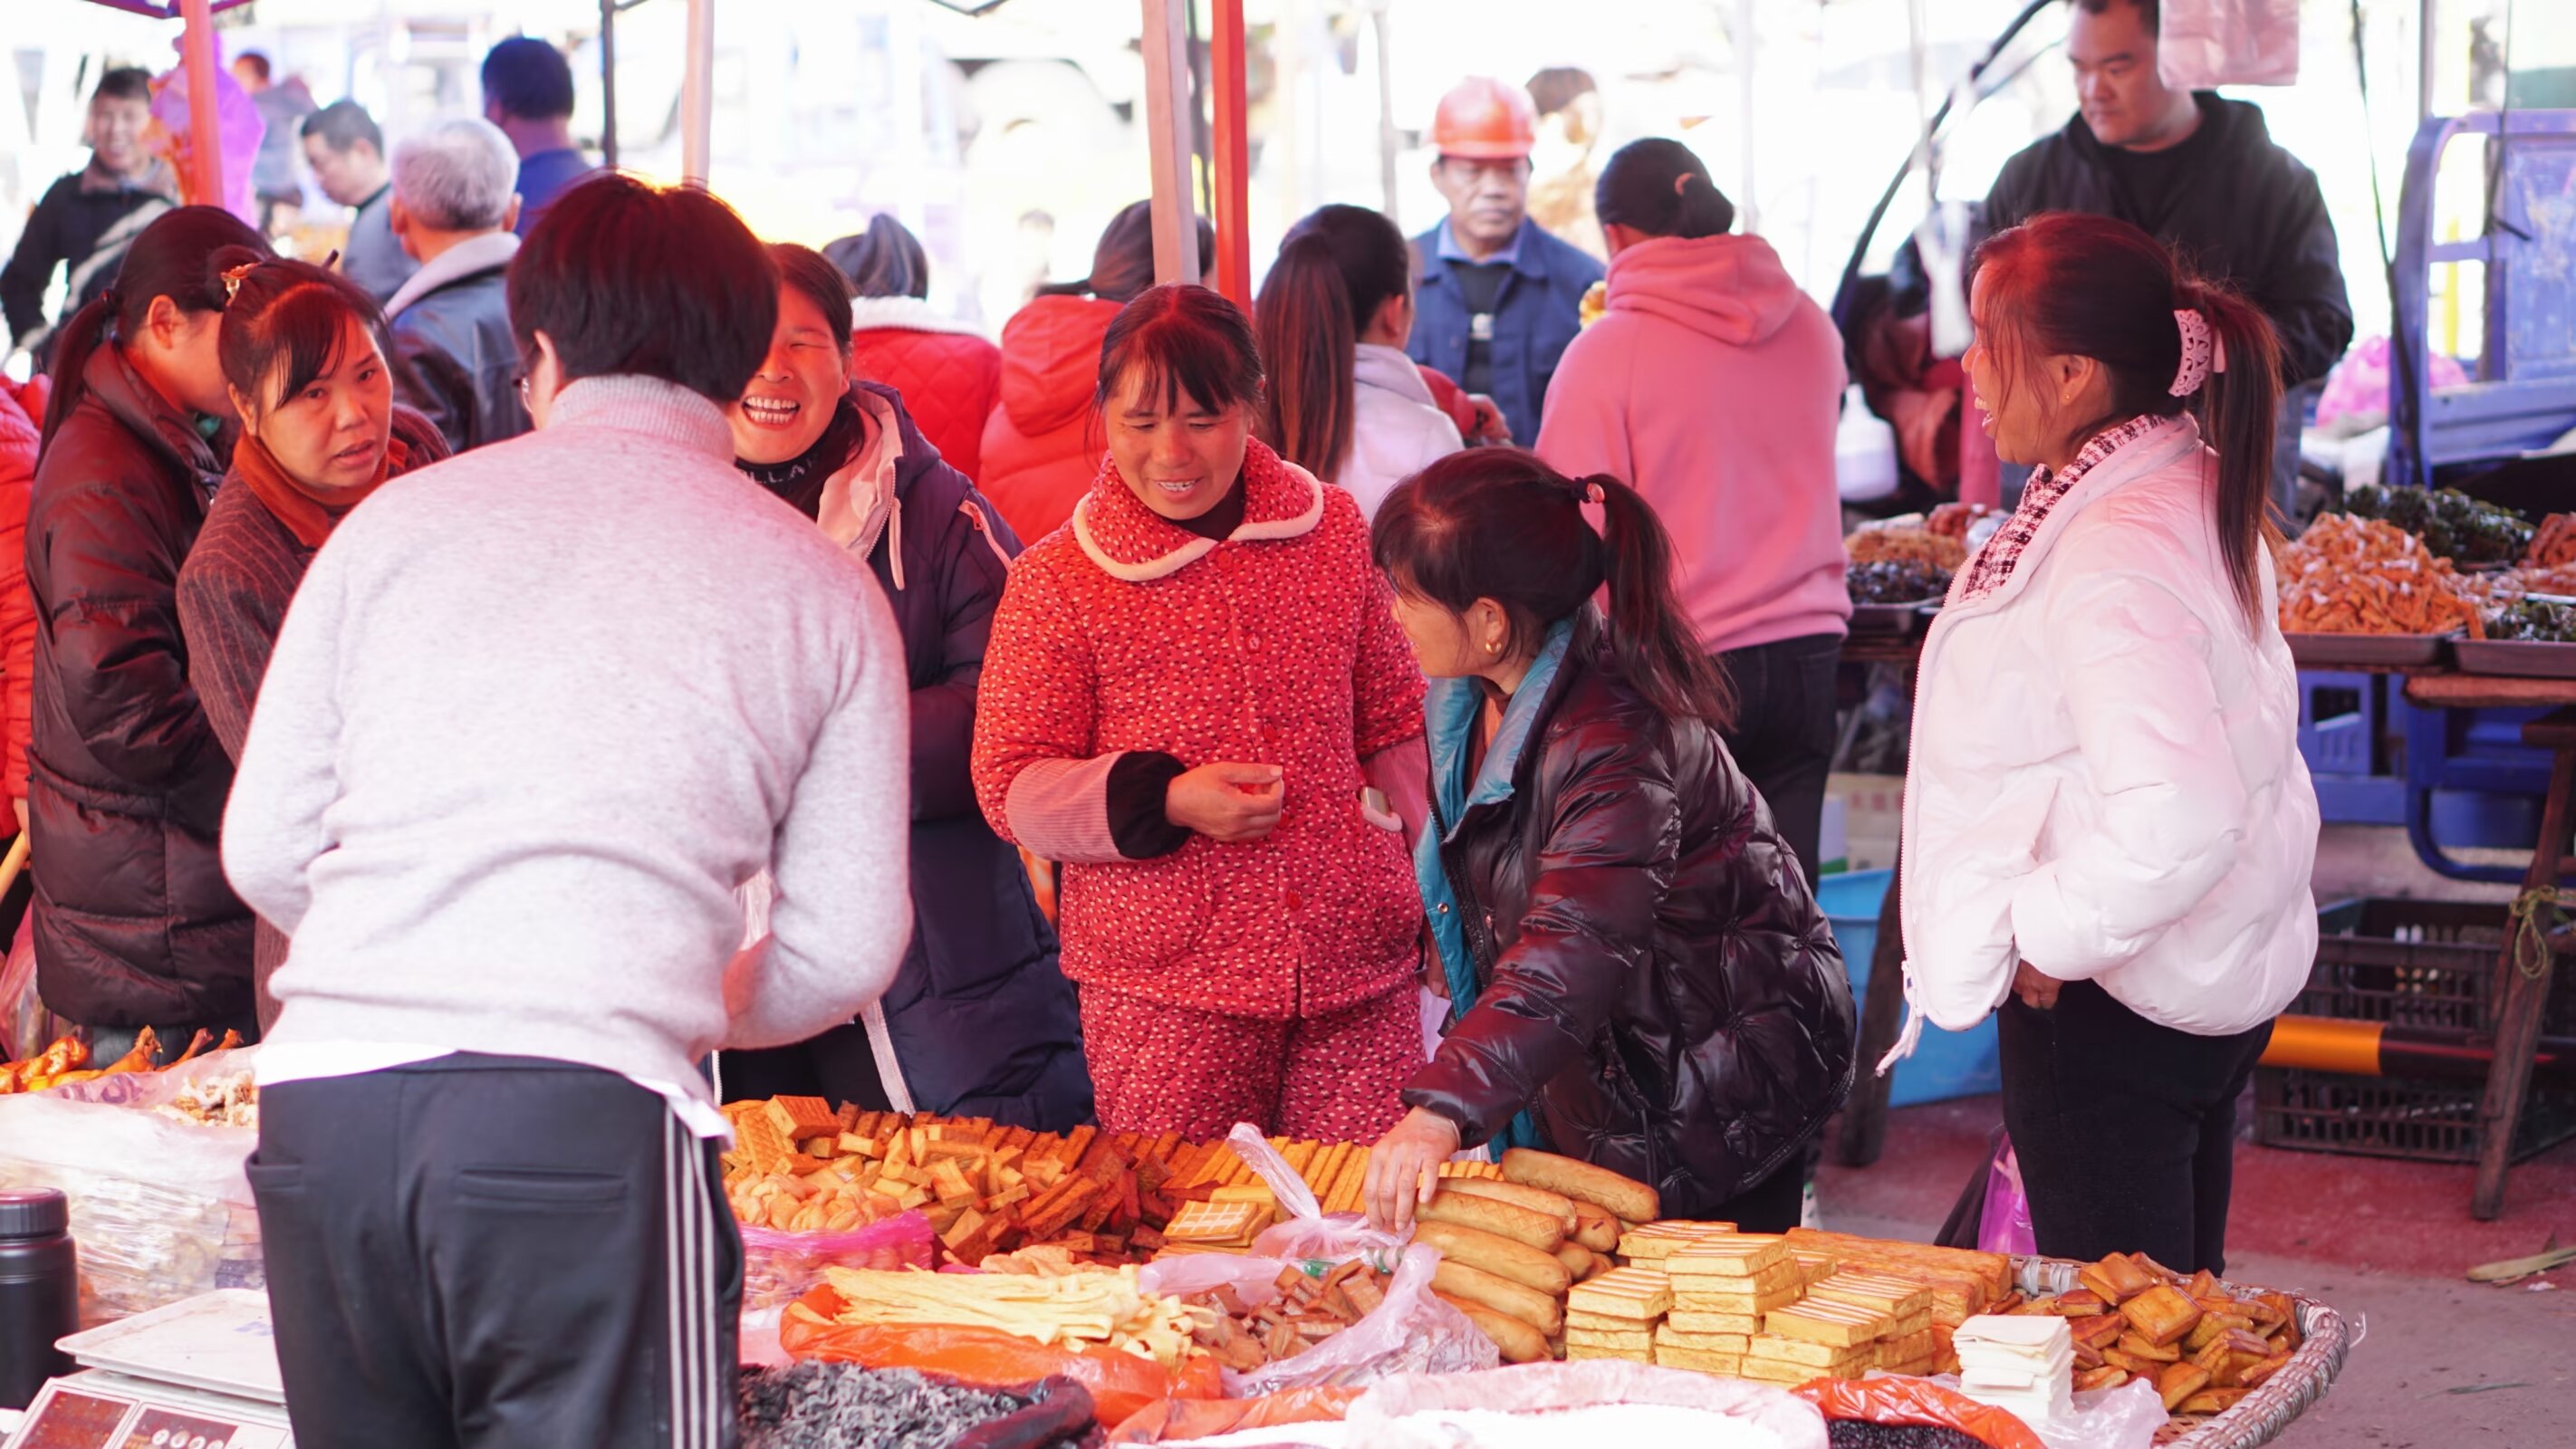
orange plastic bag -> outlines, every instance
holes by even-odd
[[[1887,1426],[1911,1425],[1954,1429],[1972,1436],[1995,1449],[2046,1449],[2042,1440],[2018,1417],[2005,1410],[1989,1406],[1927,1380],[1909,1377],[1885,1377],[1863,1380],[1817,1379],[1790,1391],[1815,1405],[1828,1420],[1853,1420]]]
[[[1366,1391],[1363,1387],[1309,1387],[1243,1400],[1170,1400],[1151,1405],[1117,1425],[1109,1440],[1115,1444],[1195,1441],[1239,1431],[1342,1419],[1350,1402]]]
[[[1194,1357],[1177,1374],[1146,1358],[1107,1348],[1068,1350],[994,1329],[935,1324],[850,1326],[832,1323],[845,1301],[829,1286],[811,1290],[783,1315],[778,1339],[788,1356],[854,1363],[873,1369],[909,1368],[981,1387],[1015,1387],[1058,1376],[1078,1382],[1091,1394],[1102,1423],[1119,1423],[1161,1399],[1215,1399],[1223,1392],[1214,1360]],[[827,1321],[817,1323],[794,1309],[807,1308]]]

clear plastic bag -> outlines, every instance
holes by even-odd
[[[795,1232],[746,1224],[740,1229],[744,1250],[743,1308],[748,1311],[783,1307],[823,1283],[825,1267],[930,1270],[934,1264],[934,1233],[926,1216],[916,1210],[845,1232]]]
[[[2158,69],[2166,86],[2188,90],[2209,89],[2224,85],[2293,85],[2299,74],[2299,0],[2163,0],[2158,43]]]
[[[1500,1351],[1466,1316],[1431,1292],[1431,1280],[1440,1260],[1437,1250],[1424,1245],[1404,1248],[1383,1303],[1359,1322],[1301,1353],[1245,1373],[1223,1373],[1228,1397],[1255,1397],[1301,1388],[1364,1385],[1401,1374],[1449,1374],[1491,1369],[1500,1365]]]
[[[1252,1256],[1332,1264],[1363,1258],[1377,1271],[1392,1271],[1406,1239],[1368,1226],[1365,1217],[1355,1214],[1325,1215],[1309,1187],[1250,1123],[1237,1123],[1227,1140],[1248,1168],[1268,1186],[1288,1219],[1257,1236],[1249,1249]]]
[[[249,1050],[202,1059],[172,1071],[106,1077],[41,1093],[0,1096],[0,1188],[51,1187],[64,1191],[70,1203],[70,1230],[79,1248],[82,1320],[89,1325],[148,1311],[216,1288],[265,1286],[257,1218],[242,1164],[257,1143],[254,1128],[187,1124],[144,1109],[165,1103],[194,1080],[248,1070]]]

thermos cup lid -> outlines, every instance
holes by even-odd
[[[64,1193],[53,1188],[0,1189],[0,1240],[46,1237],[65,1233],[68,1228],[68,1205]]]

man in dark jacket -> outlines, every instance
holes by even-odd
[[[0,304],[15,345],[37,350],[40,365],[45,331],[44,297],[58,268],[68,267],[70,275],[63,315],[67,317],[113,282],[124,250],[141,229],[169,209],[176,182],[167,168],[144,148],[142,136],[150,122],[150,77],[138,67],[107,70],[92,97],[86,134],[93,151],[88,166],[55,182],[34,208],[5,268],[0,268]]]
[[[1405,350],[1416,363],[1443,373],[1472,394],[1492,397],[1516,441],[1525,446],[1537,439],[1546,392],[1561,356],[1580,329],[1581,298],[1605,273],[1601,263],[1543,230],[1527,216],[1536,109],[1525,89],[1474,77],[1444,97],[1435,120],[1433,181],[1451,207],[1448,218],[1416,240],[1416,319]]]
[[[2353,319],[2340,267],[2337,240],[2314,173],[2270,139],[2262,111],[2252,104],[2167,87],[2158,73],[2159,0],[2074,0],[2067,43],[2081,108],[2060,133],[2041,139],[2008,161],[1986,198],[1989,230],[2002,231],[2046,210],[2117,216],[2171,244],[2203,275],[2234,283],[2271,318],[2281,337],[2286,404],[2283,447],[2276,457],[2275,495],[2284,504],[2295,475],[2301,388],[2322,380],[2353,337]]]
[[[391,297],[418,267],[393,237],[390,225],[390,185],[382,132],[373,119],[356,102],[343,99],[306,117],[301,132],[305,156],[328,199],[355,211],[338,263],[342,272],[382,302]]]
[[[515,385],[521,366],[507,307],[505,274],[520,245],[512,229],[520,206],[513,187],[519,161],[506,136],[481,118],[447,120],[397,146],[392,162],[391,228],[407,253],[422,265],[387,304],[397,395],[431,419],[454,453],[519,435],[533,426]]]

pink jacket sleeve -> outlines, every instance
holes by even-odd
[[[1120,860],[1107,817],[1107,780],[1117,754],[1095,755],[1096,671],[1086,643],[1072,619],[1073,606],[1039,569],[1024,566],[1013,569],[993,618],[979,688],[970,769],[977,800],[987,820],[1003,838],[1051,861],[1099,862]]]

